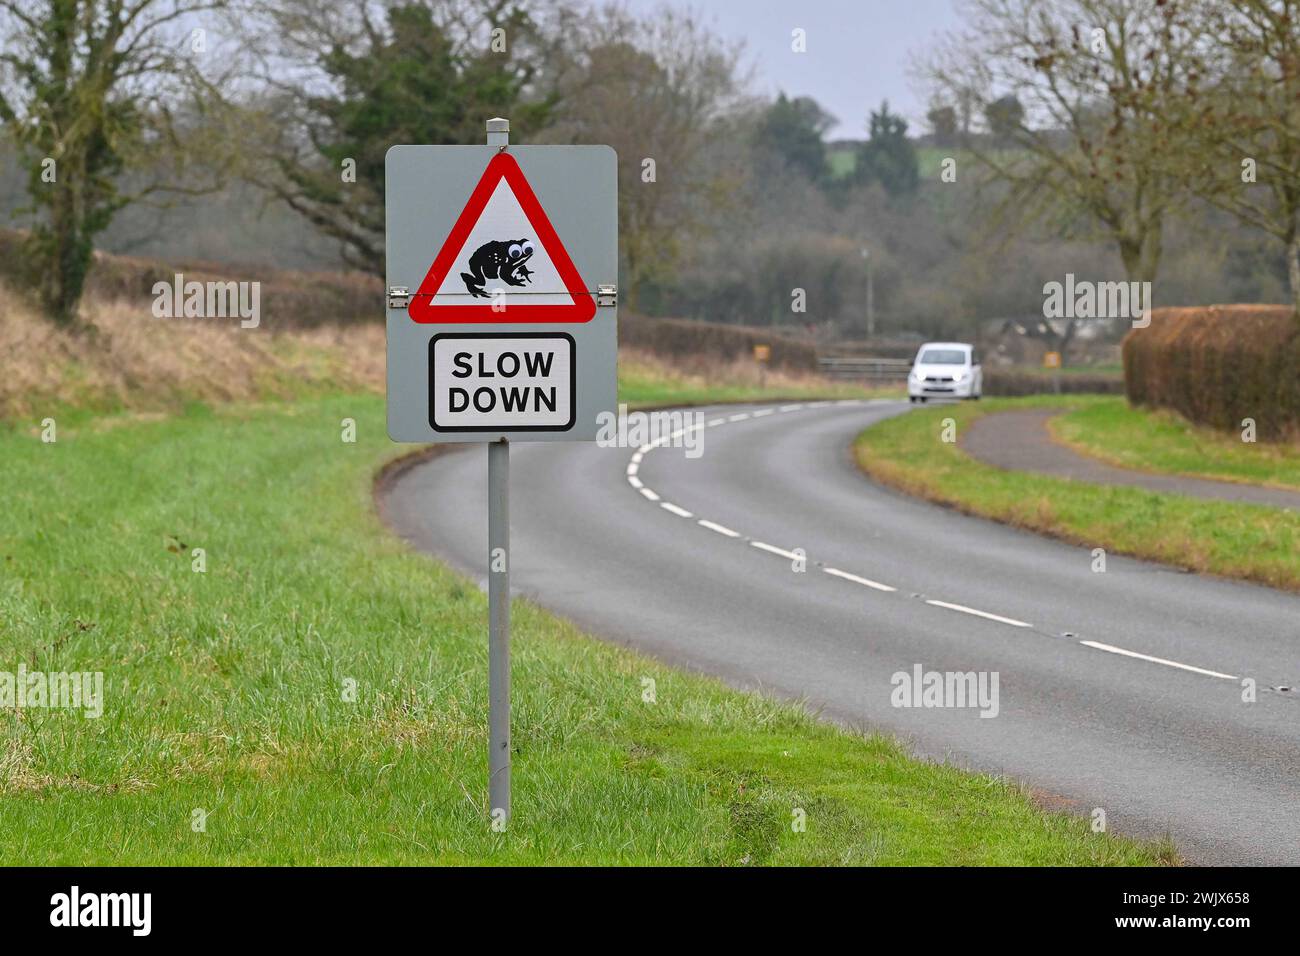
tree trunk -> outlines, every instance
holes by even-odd
[[[1292,296],[1293,306],[1296,312],[1296,321],[1300,324],[1300,232],[1291,236],[1287,244],[1287,259],[1289,286]]]
[[[1158,225],[1136,236],[1125,236],[1118,239],[1119,251],[1128,281],[1147,282],[1154,282],[1158,269],[1163,247],[1162,225]]]
[[[92,244],[84,229],[85,212],[82,206],[84,197],[80,186],[74,182],[58,185],[59,192],[50,205],[49,225],[32,236],[36,249],[35,261],[39,269],[38,290],[42,309],[50,318],[64,325],[73,325],[92,257]]]

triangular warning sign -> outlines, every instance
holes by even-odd
[[[579,323],[589,321],[595,314],[596,304],[513,156],[502,151],[492,158],[408,307],[408,316],[417,323]]]

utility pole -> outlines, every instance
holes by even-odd
[[[873,339],[875,332],[872,263],[869,248],[864,245],[860,251],[866,267],[866,298],[867,320],[867,337]]]

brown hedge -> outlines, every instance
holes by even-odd
[[[194,260],[171,260],[149,259],[96,252],[84,291],[89,298],[121,300],[148,309],[153,303],[155,282],[173,283],[176,272],[183,274],[185,281],[260,281],[260,308],[263,326],[271,329],[311,327],[329,323],[383,322],[385,314],[383,282],[378,278],[354,272],[289,270],[256,264],[235,265]],[[19,289],[30,282],[22,250],[23,234],[15,230],[0,229],[0,277]]]
[[[983,384],[984,394],[989,396],[1008,397],[1058,393],[1063,394],[1085,393],[1090,394],[1121,394],[1125,391],[1123,378],[1119,373],[1097,372],[1074,372],[1059,375],[1059,383],[1055,381],[1052,373],[1014,369],[985,368]]]
[[[770,347],[769,368],[800,372],[818,372],[817,352],[812,346],[777,335],[737,326],[690,320],[622,315],[619,320],[619,344],[646,349],[689,370],[693,361],[751,359],[754,345],[765,344]]]
[[[1193,421],[1226,430],[1240,430],[1243,418],[1255,419],[1258,438],[1270,440],[1289,438],[1300,432],[1300,326],[1291,307],[1271,305],[1225,305],[1204,307],[1155,309],[1148,328],[1131,330],[1122,343],[1126,393],[1131,404],[1172,409]]]

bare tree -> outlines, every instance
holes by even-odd
[[[1161,259],[1164,223],[1187,194],[1188,112],[1197,95],[1199,51],[1204,42],[1202,25],[1187,5],[1167,0],[969,0],[969,29],[949,39],[939,56],[919,68],[947,99],[973,98],[986,112],[1006,97],[1015,97],[1024,107],[1023,115],[1006,114],[1006,140],[992,144],[972,136],[967,143],[980,164],[1006,187],[1000,207],[1004,223],[1048,221],[1068,232],[1100,234],[1115,245],[1130,280],[1154,280]]]
[[[734,111],[744,104],[739,48],[725,44],[692,13],[666,8],[645,19],[636,19],[619,6],[608,6],[595,16],[573,16],[563,29],[571,39],[572,60],[563,71],[557,117],[544,136],[552,142],[607,143],[619,154],[620,234],[626,273],[624,300],[634,310],[647,283],[670,277],[685,248],[706,230],[713,213],[735,196],[736,170],[719,159],[719,141],[734,136]]]
[[[183,167],[159,162],[162,155],[180,156],[194,131],[177,115],[182,98],[209,89],[196,63],[207,47],[204,15],[222,6],[224,0],[0,0],[0,34],[5,38],[0,60],[9,69],[0,81],[0,118],[19,147],[19,157],[26,170],[31,211],[38,215],[26,245],[32,281],[44,312],[58,321],[72,323],[92,259],[94,240],[121,208],[164,192],[201,192],[215,187],[188,180]]]
[[[1204,199],[1278,241],[1284,248],[1291,296],[1300,319],[1300,0],[1234,0],[1232,4],[1204,2],[1200,10],[1218,43],[1205,49],[1206,68],[1217,78],[1210,95],[1203,97],[1194,126],[1198,163],[1195,182],[1197,192]]]

